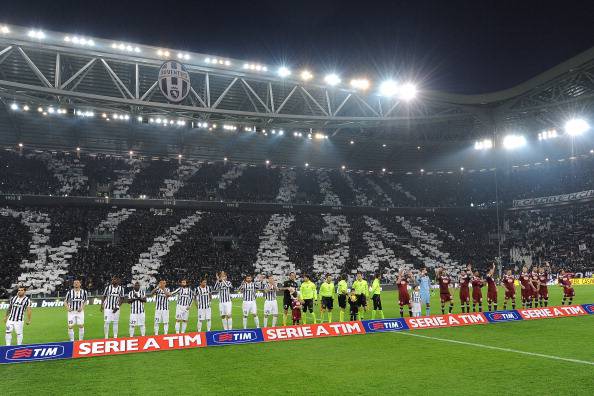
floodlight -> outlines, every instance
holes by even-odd
[[[511,134],[504,137],[503,142],[503,147],[506,149],[511,150],[519,148],[525,146],[527,143],[526,138],[522,135],[515,135]]]
[[[578,136],[582,134],[590,129],[590,125],[584,120],[582,119],[570,119],[565,125],[565,132],[571,136]]]
[[[341,81],[338,75],[333,73],[332,73],[325,76],[324,81],[329,85],[333,86],[338,85]]]
[[[284,66],[283,66],[278,69],[277,74],[282,78],[288,77],[291,73],[290,69]]]
[[[382,82],[379,87],[379,92],[381,96],[388,97],[392,97],[396,95],[398,93],[399,89],[398,84],[393,80],[387,80],[383,82]]]

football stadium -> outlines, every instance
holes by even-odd
[[[591,394],[594,378],[594,46],[504,90],[473,94],[445,92],[395,69],[391,75],[286,61],[258,61],[199,52],[200,48],[123,40],[125,30],[98,37],[64,25],[63,31],[14,24],[0,23],[0,305],[6,328],[0,351],[3,394],[163,394],[329,394]]]

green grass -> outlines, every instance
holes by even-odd
[[[345,394],[411,393],[422,394],[516,394],[520,392],[543,394],[590,394],[594,383],[594,366],[446,342],[440,340],[421,338],[399,333],[384,333],[370,335],[341,337],[151,353],[1,366],[3,394],[31,393],[40,394],[72,393],[103,394],[154,394],[158,393],[199,394],[326,394],[339,392]],[[594,352],[591,341],[594,327],[594,315],[586,317],[566,318],[441,329],[419,330],[409,333],[594,362]],[[33,310],[33,324],[25,329],[25,343],[66,340],[66,314],[63,308],[39,308]],[[103,337],[102,317],[97,306],[88,306],[86,313],[86,339]],[[386,317],[398,316],[395,292],[384,292],[382,298]],[[575,303],[594,302],[594,286],[577,286]],[[120,322],[120,336],[128,333],[128,307],[124,306]],[[240,300],[234,302],[234,328],[241,327]],[[551,289],[551,305],[558,305],[562,296],[558,287]],[[147,306],[147,333],[152,333],[152,306]],[[188,330],[195,330],[196,314],[194,309]],[[439,313],[439,302],[433,296],[433,313]],[[213,318],[213,329],[220,329],[220,319]]]

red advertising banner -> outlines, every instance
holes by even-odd
[[[570,306],[563,306],[547,307],[539,308],[519,309],[518,311],[524,320],[529,320],[562,317],[576,316],[589,315],[581,305],[572,305]]]
[[[483,313],[466,313],[462,314],[436,315],[425,317],[407,317],[405,320],[410,330],[429,328],[435,328],[450,327],[471,325],[484,324],[489,323],[487,319]]]
[[[205,333],[186,333],[184,334],[175,334],[151,336],[142,336],[130,338],[104,339],[78,341],[74,341],[73,358],[100,356],[133,353],[183,349],[205,347],[206,343]]]
[[[326,337],[347,335],[360,334],[365,334],[365,331],[361,322],[343,322],[341,323],[330,323],[298,325],[293,326],[265,328],[262,330],[265,341],[279,341],[300,339]]]

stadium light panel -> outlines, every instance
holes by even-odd
[[[464,172],[462,171],[464,171],[464,167],[460,167],[460,171]]]
[[[386,168],[382,168],[382,172],[386,172]]]
[[[284,66],[280,66],[277,72],[277,73],[281,78],[285,78],[292,74],[291,73],[290,69]]]
[[[351,87],[358,90],[366,90],[370,87],[370,83],[368,79],[360,78],[362,79],[352,79],[350,82]]]
[[[29,111],[30,109],[31,108],[27,105],[26,104],[23,108],[24,111]]]
[[[30,30],[27,35],[31,38],[34,38],[40,40],[47,38],[44,32],[40,30]]]
[[[527,144],[527,142],[526,138],[522,135],[515,135],[511,134],[506,136],[505,136],[502,143],[503,143],[503,147],[508,150],[512,150],[523,147]]]
[[[493,143],[491,139],[486,138],[475,142],[474,146],[475,150],[488,150],[492,148],[493,147]]]
[[[581,135],[589,130],[590,126],[586,120],[582,119],[570,119],[565,125],[565,130],[568,135],[573,136],[577,136]]]
[[[10,29],[6,26],[1,26],[0,28],[0,32],[3,34],[7,34],[10,33]]]
[[[351,146],[352,145],[355,143],[352,139],[350,142]]]
[[[313,78],[313,74],[309,71],[307,70],[303,70],[300,74],[300,78],[304,81],[308,81],[312,79]]]
[[[11,109],[16,111],[17,109],[18,111],[18,105],[16,103],[12,103],[10,106]]]
[[[554,129],[550,129],[552,130],[546,130],[538,134],[538,139],[539,141],[553,139],[558,137],[558,134],[556,130]]]
[[[336,74],[335,73],[331,73],[331,74],[326,75],[324,79],[325,83],[326,83],[331,86],[335,86],[339,84],[341,81],[340,77]]]
[[[344,166],[343,164],[341,167],[342,170],[345,170],[346,168],[345,164]]]
[[[271,163],[269,162],[271,161],[267,160],[265,161],[266,165],[269,165]]]
[[[309,163],[305,163],[305,167],[308,167],[309,165]]]
[[[228,159],[227,157],[224,157],[224,160],[225,162],[229,160]]]
[[[18,143],[18,147],[21,148],[23,147],[23,143]]]
[[[383,82],[382,82],[379,87],[379,94],[382,96],[387,97],[391,97],[395,96],[398,92],[399,91],[399,87],[397,83],[393,80],[387,80]]]
[[[415,85],[411,83],[406,83],[401,86],[399,90],[398,95],[401,100],[408,101],[412,100],[416,97],[417,93],[417,89]]]

